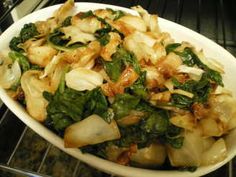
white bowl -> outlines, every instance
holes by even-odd
[[[64,144],[62,139],[51,131],[35,120],[28,114],[22,106],[8,96],[4,89],[0,88],[0,97],[2,100],[14,114],[18,116],[24,123],[45,139],[65,152],[82,161],[94,167],[106,172],[122,176],[134,177],[181,177],[200,176],[208,173],[222,166],[236,155],[236,130],[229,133],[225,138],[228,150],[228,155],[226,159],[221,162],[214,165],[200,167],[194,172],[168,171],[150,170],[132,167],[123,166],[89,154],[82,154],[80,150],[75,148],[64,148]],[[216,59],[224,65],[225,71],[224,79],[225,85],[228,88],[236,95],[236,83],[234,79],[236,72],[236,60],[230,53],[220,46],[203,36],[191,30],[180,25],[164,19],[159,18],[159,24],[162,31],[169,32],[174,39],[178,42],[183,41],[187,41],[193,44],[198,49],[204,49],[206,56]],[[0,37],[0,51],[8,49],[8,45],[11,38],[19,33],[24,24],[40,20],[44,20],[52,15],[52,14],[60,5],[56,5],[35,12],[26,16],[8,28]],[[123,10],[129,13],[136,14],[135,12],[129,9],[116,6],[94,3],[76,3],[76,12],[83,11],[94,10],[100,8],[110,8]]]

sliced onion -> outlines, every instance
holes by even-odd
[[[121,118],[117,120],[117,123],[122,126],[127,126],[135,124],[139,122],[144,115],[144,113],[140,111],[138,111],[132,110],[129,115]]]
[[[204,71],[205,70],[203,70],[199,68],[191,67],[185,65],[181,65],[177,68],[178,72],[185,73],[189,74],[190,78],[194,80],[198,81],[200,80],[202,75]]]
[[[205,151],[202,155],[201,165],[209,165],[214,164],[221,161],[225,159],[227,155],[227,150],[225,142],[223,138],[218,139],[207,151]]]
[[[89,69],[81,68],[76,68],[67,73],[65,76],[66,85],[70,88],[80,91],[89,90],[91,90],[97,87],[98,86],[102,85],[103,81],[103,79],[102,75],[97,72],[94,71]]]
[[[49,64],[46,64],[48,65],[44,68],[44,72],[42,76],[40,76],[40,79],[42,79],[46,77],[50,74],[52,74],[56,67],[59,62],[60,62],[61,58],[57,55],[53,57]]]
[[[144,148],[138,149],[136,153],[132,153],[131,157],[131,161],[138,163],[140,166],[147,167],[153,167],[162,165],[165,161],[166,157],[166,151],[164,146],[160,144],[152,144],[149,146]]]
[[[3,60],[1,65],[0,66],[0,86],[5,89],[8,89],[19,81],[21,76],[21,70],[19,65],[17,61],[15,61],[12,65],[5,60],[5,61]]]
[[[174,90],[174,86],[172,81],[170,80],[172,79],[168,79],[164,84],[167,89],[172,92]]]
[[[173,93],[182,95],[186,96],[190,98],[193,98],[194,94],[190,92],[180,89],[175,89],[171,91],[172,95]]]
[[[65,147],[69,148],[76,147],[80,147],[88,145],[96,144],[111,140],[119,139],[120,137],[120,133],[117,125],[115,121],[113,120],[110,124],[108,123],[99,116],[94,114],[86,118],[79,122],[75,123],[68,127],[67,128],[65,132],[64,139]]]
[[[204,55],[203,51],[198,52],[196,53],[199,58],[203,64],[207,65],[210,69],[217,71],[223,74],[224,73],[224,69],[223,65],[215,60],[210,58],[206,58]]]

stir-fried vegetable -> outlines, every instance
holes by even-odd
[[[130,165],[147,168],[169,169],[174,168],[187,169],[193,172],[198,166],[213,164],[221,161],[227,156],[227,145],[222,137],[236,127],[236,102],[229,91],[224,88],[222,77],[224,71],[222,65],[215,61],[206,57],[202,50],[198,51],[188,42],[175,43],[169,34],[161,31],[157,22],[159,16],[150,14],[140,6],[132,7],[140,16],[132,15],[119,10],[107,9],[101,9],[73,14],[74,0],[68,0],[49,19],[24,25],[18,36],[12,38],[9,45],[10,49],[8,55],[0,56],[0,85],[15,99],[23,102],[29,114],[59,135],[64,138],[65,147],[69,148],[78,147],[84,152],[88,152],[118,163],[124,165]]]

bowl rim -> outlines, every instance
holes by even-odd
[[[29,127],[46,140],[65,152],[82,161],[96,168],[109,173],[118,175],[127,176],[132,176],[143,177],[148,176],[153,177],[157,175],[165,177],[173,177],[171,176],[179,177],[186,176],[184,177],[196,176],[200,176],[211,172],[227,163],[230,160],[236,155],[236,148],[222,161],[216,164],[212,165],[199,167],[195,172],[184,172],[176,171],[152,170],[133,167],[129,167],[121,165],[115,163],[90,154],[82,154],[80,150],[76,148],[64,148],[64,144],[63,139],[58,136],[39,122],[32,118],[25,110],[21,105],[8,96],[5,90],[0,87],[0,97],[5,105],[22,121]],[[18,33],[21,26],[26,23],[35,21],[42,16],[50,17],[53,11],[57,9],[61,4],[51,6],[34,12],[24,17],[10,26],[0,37],[0,43],[5,40],[9,41],[9,34],[14,34]],[[211,46],[224,53],[226,57],[234,62],[236,67],[236,61],[232,54],[231,54],[222,47],[217,44],[209,39],[198,33],[194,31],[183,26],[173,22],[159,17],[160,28],[164,24],[175,26],[178,30],[182,30],[189,34],[202,39]],[[97,3],[79,2],[75,3],[76,9],[76,13],[82,9],[92,10],[102,8],[109,8],[122,10],[129,13],[136,14],[133,10],[123,7],[112,5]]]

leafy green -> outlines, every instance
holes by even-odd
[[[113,16],[114,16],[113,20],[117,20],[125,15],[125,13],[123,11],[119,10],[114,10],[110,8],[108,8],[106,9],[111,11]]]
[[[102,46],[104,46],[109,43],[110,39],[110,35],[108,33],[103,35],[99,38],[98,39],[98,40]]]
[[[123,48],[124,47],[118,47],[116,53],[114,53],[112,57],[112,61],[103,61],[104,68],[108,75],[111,79],[113,82],[117,81],[120,76],[122,72],[125,68],[125,66],[132,66],[137,73],[140,74],[141,74],[141,69],[136,58],[133,53],[131,53]]]
[[[172,43],[174,44],[170,44],[165,47],[165,49],[167,54],[174,51],[177,47],[181,46],[181,44],[179,43]]]
[[[141,74],[138,79],[131,87],[130,85],[130,89],[133,94],[138,96],[143,99],[146,100],[148,96],[147,88],[145,87],[146,75],[146,71],[142,72],[141,73]]]
[[[168,125],[168,119],[164,119],[166,118],[160,116],[156,111],[155,113],[154,113],[150,116],[148,118],[146,121],[146,122],[143,128],[144,128],[147,133],[162,134],[167,131]]]
[[[69,88],[66,88],[62,78],[58,89],[54,95],[48,92],[44,92],[43,95],[44,97],[49,103],[47,107],[47,122],[51,124],[49,125],[57,131],[62,131],[68,126],[74,122],[80,121],[84,118],[93,114],[97,114],[101,116],[105,121],[110,122],[114,115],[111,109],[108,108],[108,104],[106,98],[102,93],[102,91],[98,88],[94,89],[90,91],[83,92],[74,90]]]
[[[201,62],[201,61],[198,57],[192,50],[191,48],[187,47],[186,47],[183,52],[174,52],[179,55],[183,61],[183,63],[189,66],[193,66],[196,65],[200,68],[201,68],[206,71],[207,77],[208,78],[213,81],[217,84],[223,86],[222,77],[220,73],[216,71],[209,68],[208,66]]]
[[[9,55],[9,56],[13,61],[17,61],[19,64],[21,68],[22,72],[24,72],[30,69],[30,64],[27,57],[22,54],[22,53],[15,51],[10,51],[8,55]]]
[[[172,97],[175,103],[184,107],[188,107],[192,104],[190,103],[196,102],[205,103],[208,99],[211,89],[211,85],[207,75],[208,74],[204,73],[199,81],[189,80],[184,83],[182,83],[178,82],[178,80],[174,78],[172,78],[172,81],[175,87],[190,92],[194,94],[194,97],[191,99],[185,96],[183,96],[175,94]]]
[[[102,62],[105,70],[108,75],[112,81],[117,81],[119,78],[124,68],[124,64],[123,64],[122,60],[121,60],[118,58],[113,58],[112,61],[105,61],[103,60]]]
[[[130,111],[134,109],[135,109],[135,108],[138,104],[140,101],[140,99],[132,95],[126,93],[124,94],[118,94],[115,96],[115,100],[113,104],[112,103],[112,107],[113,109],[115,114],[115,118],[118,119],[123,117],[129,115]]]
[[[71,40],[69,39],[65,39],[63,38],[64,34],[65,33],[63,33],[58,29],[53,32],[54,33],[49,34],[47,40],[49,44],[50,45],[54,48],[61,51],[68,51],[73,50],[80,47],[84,46],[87,44],[80,43],[80,42],[69,45],[66,44]]]
[[[137,59],[134,54],[126,50],[122,47],[118,47],[117,52],[113,55],[112,59],[114,59],[114,58],[122,60],[126,66],[132,66],[134,68],[135,72],[139,74],[141,73],[141,69],[137,60]]]
[[[23,43],[29,39],[34,37],[40,34],[39,33],[37,30],[37,28],[35,24],[33,23],[27,23],[29,24],[25,24],[21,30],[20,32],[20,36],[22,43]]]
[[[98,40],[102,46],[105,46],[108,42],[109,44],[110,39],[110,35],[108,33],[112,31],[112,30],[111,26],[104,21],[101,22],[105,23],[104,27],[100,29],[96,30],[95,35],[95,36]]]
[[[67,18],[63,21],[61,26],[64,27],[70,26],[71,24],[71,22],[72,16],[67,16],[69,17],[65,17]]]
[[[21,43],[22,43],[21,38],[19,37],[13,37],[10,42],[9,45],[10,49],[14,51],[20,52],[24,52],[25,51],[21,48],[17,46]]]
[[[9,44],[10,49],[14,51],[20,52],[24,52],[24,50],[23,49],[19,47],[19,44],[23,43],[29,39],[34,37],[40,34],[39,33],[37,30],[37,28],[34,23],[27,23],[29,24],[25,24],[21,30],[19,36],[15,37],[12,38]]]
[[[179,108],[190,108],[193,102],[193,99],[183,95],[177,94],[172,94],[171,99],[172,97],[172,102],[173,106],[175,106]]]
[[[90,10],[89,11],[81,13],[79,17],[81,19],[83,19],[89,17],[94,16],[93,12]]]
[[[88,101],[86,102],[85,109],[83,115],[83,117],[86,117],[92,114],[96,114],[104,118],[104,120],[110,123],[113,118],[114,114],[112,109],[108,109],[108,103],[105,96],[103,95],[102,91],[98,88],[95,89],[89,92],[87,92],[87,99]]]
[[[172,124],[170,124],[166,132],[165,131],[165,135],[162,138],[162,139],[165,143],[169,144],[174,148],[178,149],[182,147],[184,139],[184,137],[182,136],[180,136],[180,134],[182,130],[183,129]]]
[[[141,124],[136,124],[131,126],[125,127],[120,127],[119,129],[121,134],[121,138],[112,142],[113,143],[118,146],[121,147],[128,147],[132,144],[137,144],[139,148],[140,147],[146,147],[149,142],[150,140],[151,142],[151,137],[141,128]]]

